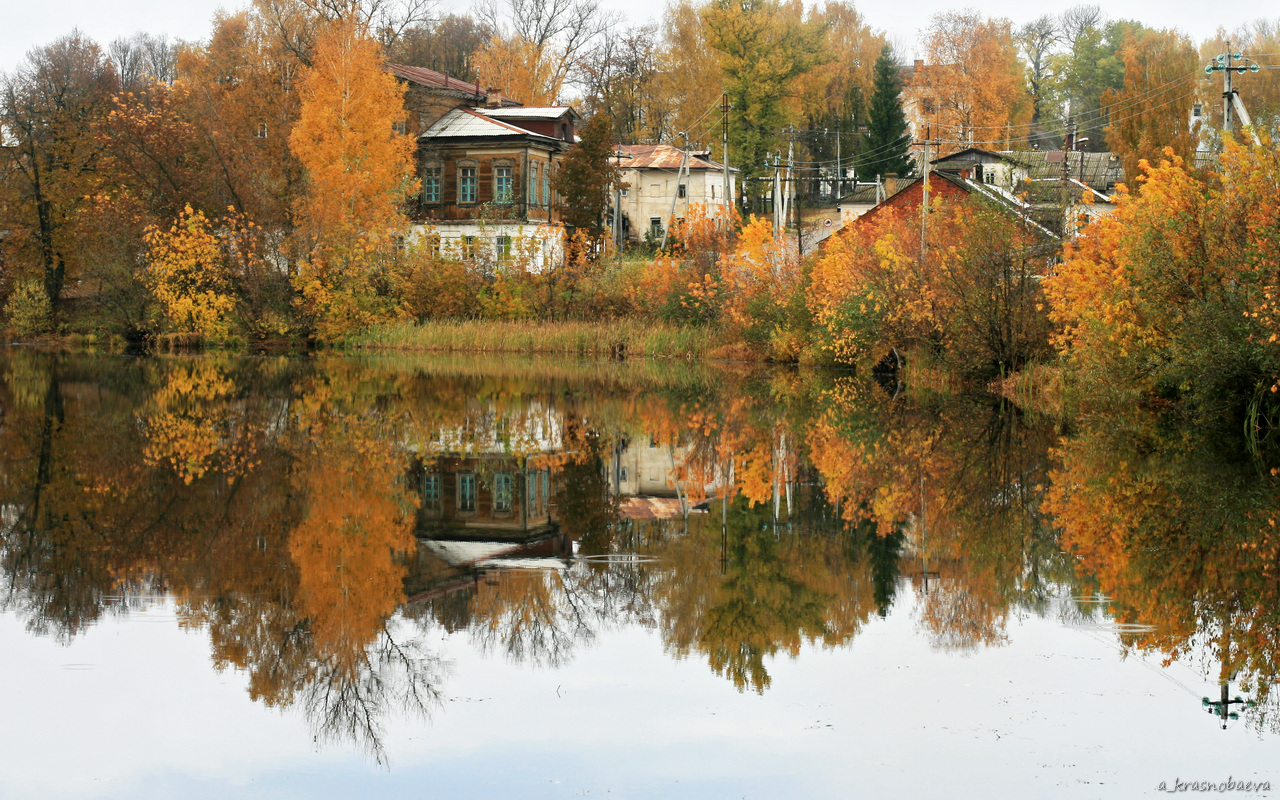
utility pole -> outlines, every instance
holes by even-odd
[[[927,222],[929,211],[929,187],[930,153],[929,149],[931,133],[931,125],[925,124],[925,137],[922,142],[923,148],[923,169],[921,215],[920,238],[920,256],[922,266],[927,252]]]
[[[724,172],[723,179],[723,203],[726,210],[726,218],[725,223],[727,227],[732,206],[731,199],[731,183],[729,171],[729,104],[727,92],[722,92],[722,164]]]
[[[682,183],[682,176],[686,169],[688,162],[688,138],[686,132],[680,132],[676,135],[683,137],[685,141],[685,146],[682,150],[682,159],[677,172],[677,185],[673,192],[669,214],[664,227],[663,236],[661,241],[660,248],[665,249],[672,221],[674,220],[674,213],[676,204]]]
[[[774,172],[772,192],[773,230],[775,241],[780,237],[780,230],[782,219],[783,221],[781,202],[782,198],[779,173],[779,155],[776,151],[774,154]]]
[[[1205,67],[1205,74],[1210,75],[1217,70],[1223,72],[1223,133],[1230,133],[1234,131],[1233,113],[1245,128],[1251,127],[1251,121],[1243,103],[1233,85],[1233,73],[1256,72],[1260,71],[1260,65],[1240,52],[1232,52],[1230,40],[1225,43],[1227,52],[1220,54]],[[1256,145],[1260,142],[1255,131],[1252,136]]]
[[[788,147],[787,178],[787,190],[786,212],[795,212],[797,236],[799,240],[800,231],[798,210],[795,206],[796,195],[795,190],[795,175],[793,171],[794,161],[794,135],[792,126],[789,126],[788,133],[789,142]],[[785,230],[786,219],[784,215],[784,232]]]
[[[1067,123],[1068,131],[1065,135],[1062,156],[1062,170],[1060,182],[1061,222],[1061,239],[1066,240],[1069,234],[1068,229],[1068,220],[1070,196],[1069,187],[1069,154],[1074,148],[1075,131],[1073,123],[1069,116]]]

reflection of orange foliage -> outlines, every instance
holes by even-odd
[[[1162,439],[1154,419],[1129,420],[1126,426],[1109,419],[1097,421],[1059,448],[1060,467],[1053,471],[1044,507],[1063,529],[1063,545],[1078,558],[1078,570],[1097,577],[1101,591],[1112,598],[1112,610],[1121,621],[1144,626],[1121,637],[1139,650],[1163,652],[1168,661],[1192,649],[1207,648],[1219,663],[1223,681],[1229,677],[1255,689],[1262,700],[1280,673],[1280,620],[1277,616],[1277,566],[1280,562],[1280,536],[1276,533],[1277,482],[1249,465],[1224,463],[1183,435]],[[1117,459],[1117,452],[1133,455]]]
[[[305,457],[295,483],[309,500],[305,516],[290,536],[289,552],[299,572],[298,613],[312,620],[312,633],[319,651],[355,659],[403,600],[403,581],[406,570],[402,555],[412,548],[412,501],[400,484],[403,465],[389,443],[359,430],[330,430],[313,453]]]
[[[150,410],[145,417],[147,440],[142,453],[148,465],[169,465],[186,484],[200,478],[217,464],[227,473],[229,482],[240,470],[253,467],[254,447],[249,432],[234,425],[231,400],[236,388],[214,361],[194,360],[173,367],[167,375],[165,384],[153,397]]]

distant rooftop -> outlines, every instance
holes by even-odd
[[[488,99],[488,92],[475,83],[468,82],[428,68],[388,63],[385,67],[400,79],[420,85],[456,92],[460,94],[476,97],[483,101]],[[505,106],[519,106],[521,103],[503,96],[502,101]]]
[[[616,146],[616,151],[621,153],[624,158],[631,158],[622,165],[622,169],[652,169],[675,170],[680,168],[684,155],[682,150],[673,146],[664,144],[650,145],[623,145]],[[687,169],[692,170],[723,170],[723,165],[710,159],[701,153],[690,152]],[[737,168],[730,168],[731,172],[736,172]]]

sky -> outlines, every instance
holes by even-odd
[[[75,28],[103,44],[141,30],[191,40],[206,37],[212,17],[219,8],[235,10],[248,3],[236,0],[52,0],[18,3],[7,3],[0,31],[0,70],[11,71],[30,48],[47,43]],[[1230,30],[1265,13],[1265,4],[1248,2],[1223,5],[1185,0],[1111,0],[1101,3],[1110,18],[1134,18],[1150,26],[1175,27],[1191,35],[1197,42],[1212,35],[1219,26]],[[1054,9],[1022,0],[993,0],[967,4],[962,0],[894,0],[890,2],[855,2],[872,26],[888,33],[894,42],[910,48],[933,12],[971,5],[988,16],[1005,16],[1019,24]],[[660,18],[665,0],[601,0],[604,4],[636,23]],[[443,10],[466,10],[470,4],[460,0],[440,0]]]

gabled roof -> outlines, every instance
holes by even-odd
[[[650,145],[623,145],[616,146],[616,152],[620,152],[623,158],[631,158],[622,165],[622,169],[656,169],[673,171],[679,169],[684,155],[682,150],[673,146],[664,144]],[[724,166],[702,155],[690,153],[686,169],[692,170],[723,170]],[[736,168],[731,167],[729,171],[736,172]]]
[[[989,151],[978,148],[970,147],[952,154],[932,160],[931,164],[939,165],[958,162],[979,163],[989,163],[993,161],[1000,161],[1021,166],[1026,166],[1025,162],[1005,153]]]
[[[460,138],[491,138],[519,136],[558,143],[557,139],[533,132],[487,116],[469,108],[457,108],[448,112],[419,137],[423,139]]]

